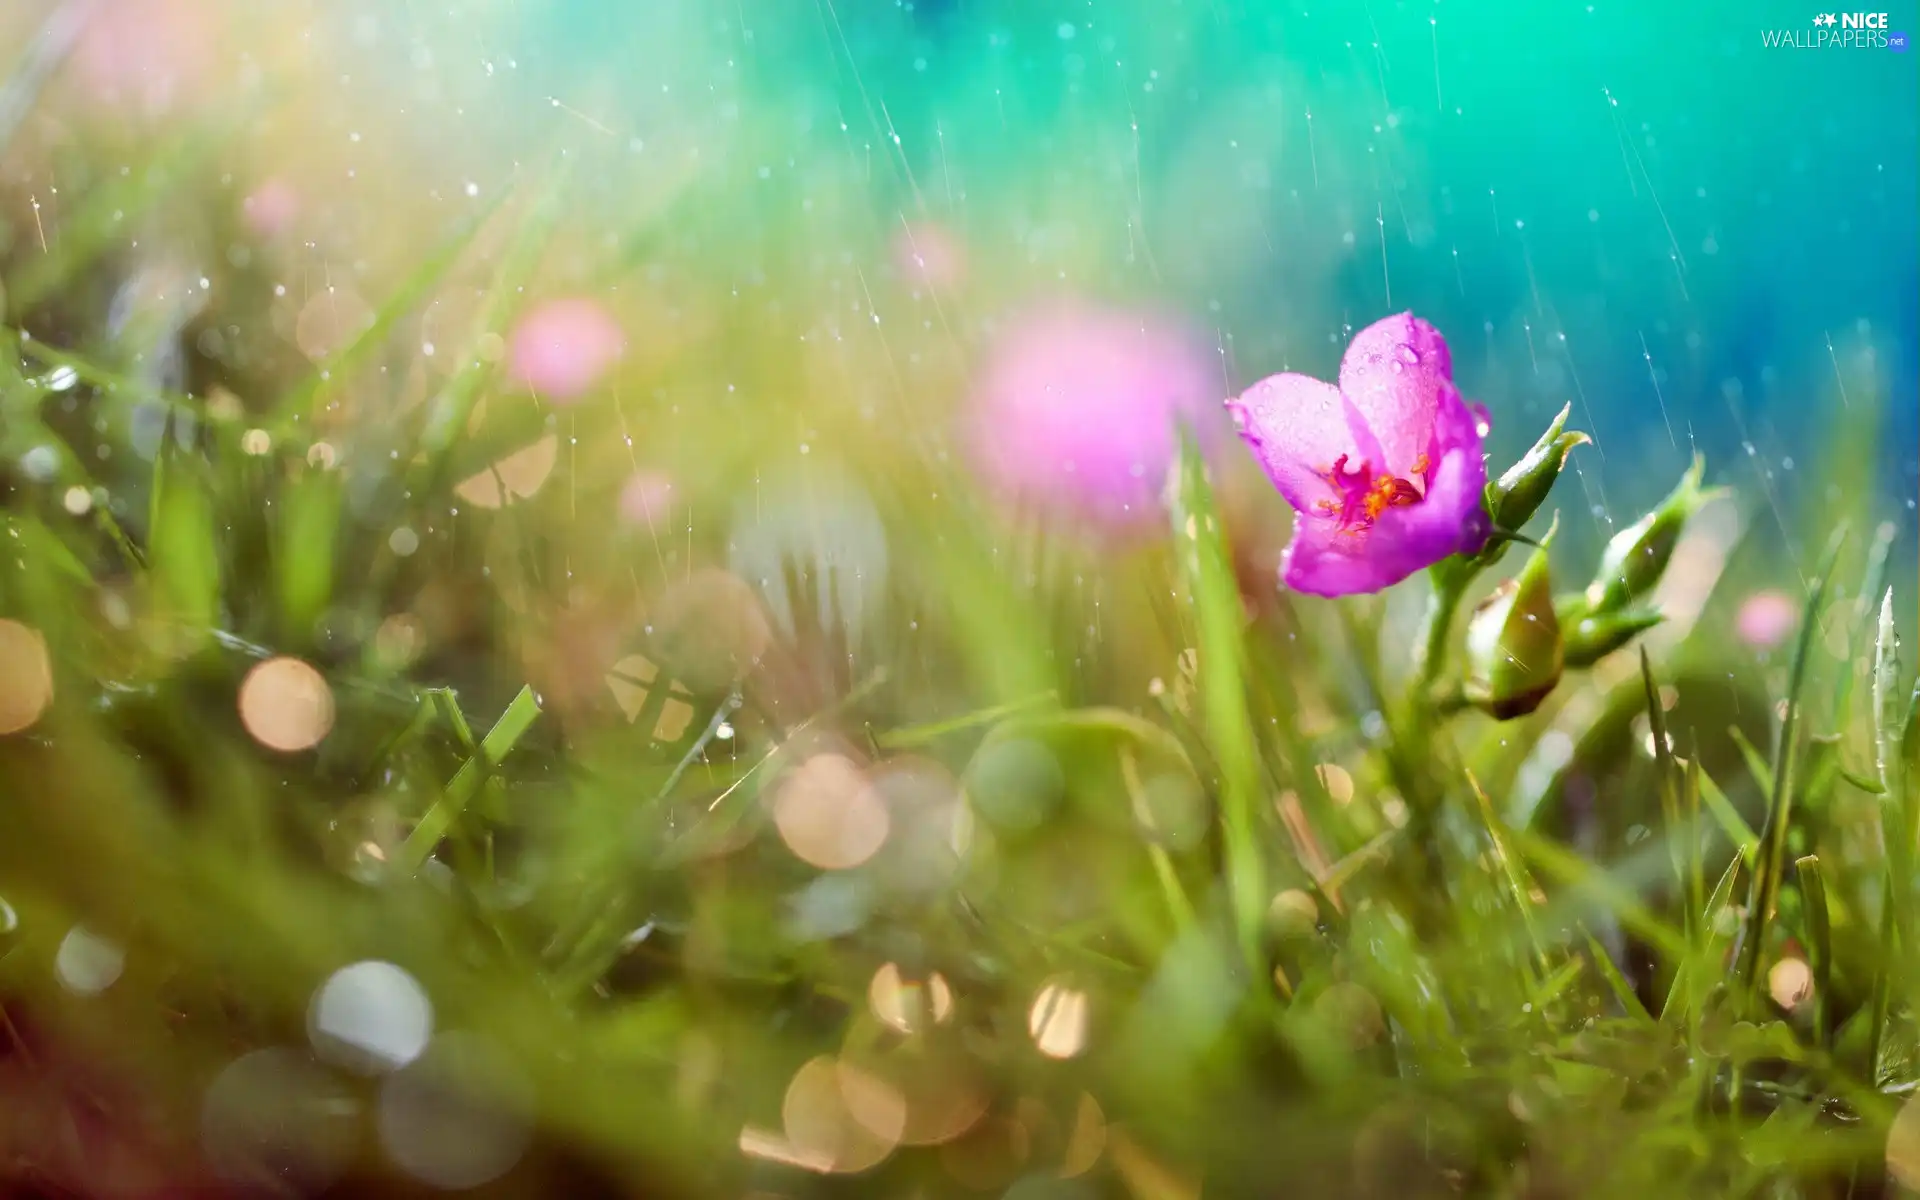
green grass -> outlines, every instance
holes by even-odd
[[[143,382],[140,354],[70,299],[113,279],[108,224],[170,203],[218,140],[167,149],[70,218],[57,255],[11,238],[0,344],[1,712],[33,690],[44,643],[52,701],[0,744],[0,1173],[12,1188],[90,1195],[250,1168],[349,1194],[422,1189],[425,1152],[474,1170],[497,1153],[500,1194],[1084,1194],[1872,1197],[1920,1174],[1903,1105],[1915,1085],[1920,709],[1895,631],[1912,599],[1886,581],[1893,534],[1823,516],[1792,651],[1765,665],[1725,636],[1744,583],[1730,568],[1688,626],[1655,625],[1653,578],[1620,584],[1632,605],[1604,614],[1581,591],[1589,567],[1549,546],[1545,488],[1513,520],[1536,529],[1525,568],[1494,553],[1403,586],[1433,590],[1435,619],[1413,627],[1377,599],[1325,604],[1246,585],[1239,571],[1260,531],[1190,445],[1177,470],[1164,534],[1120,552],[1005,523],[905,430],[847,436],[828,466],[875,497],[892,555],[858,631],[829,600],[855,586],[802,537],[788,547],[789,622],[756,590],[690,592],[728,562],[729,516],[773,436],[728,410],[682,419],[652,400],[634,408],[673,436],[688,519],[653,534],[604,519],[629,460],[590,453],[614,440],[614,395],[552,413],[508,400],[479,341],[506,332],[565,234],[566,174],[449,224],[395,280],[366,332],[316,365],[281,371],[237,413],[213,404],[214,362],[193,359],[184,389]],[[307,1054],[310,1005],[333,971],[368,958],[397,963],[428,995],[440,1044],[433,1097],[324,1063],[215,1105],[241,1056],[270,1046]],[[1522,569],[1560,628],[1617,617],[1617,644],[1500,723],[1466,687],[1465,602]],[[318,745],[278,752],[240,714],[251,673],[287,655],[324,677],[332,721]],[[410,398],[404,376],[421,304],[455,276],[489,281],[457,367]],[[492,511],[458,501],[452,487],[551,432],[565,448],[537,495]],[[745,321],[612,390],[622,398],[774,349]],[[74,410],[166,412],[162,447],[146,461],[120,417],[95,431]],[[888,839],[846,870],[807,862],[840,853],[880,804]],[[395,411],[394,431],[322,420],[336,397]],[[812,848],[805,804],[824,790],[846,828]],[[675,252],[652,227],[632,233],[612,270]],[[823,1054],[843,1067],[838,1100],[805,1090]],[[1557,423],[1527,462],[1580,451]],[[381,1122],[431,1106],[442,1131]]]

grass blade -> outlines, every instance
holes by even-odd
[[[523,687],[480,744],[478,753],[463,764],[443,793],[420,819],[395,856],[396,867],[408,873],[418,870],[479,790],[492,768],[502,761],[540,715],[539,703],[530,686]]]
[[[1243,606],[1201,456],[1191,435],[1183,435],[1174,509],[1175,532],[1182,574],[1196,614],[1200,690],[1208,743],[1224,775],[1221,814],[1228,891],[1238,940],[1249,967],[1256,976],[1263,974],[1259,937],[1266,904],[1263,860],[1255,836],[1255,815],[1259,802],[1259,766],[1244,681],[1245,656],[1242,635]]]
[[[1606,984],[1625,1014],[1634,1021],[1650,1026],[1654,1024],[1654,1020],[1604,947],[1592,934],[1583,927],[1582,932],[1590,955]]]
[[[1759,836],[1731,803],[1711,777],[1702,772],[1699,776],[1700,795],[1709,813],[1720,827],[1740,857],[1751,862],[1759,841]]]
[[[1813,1022],[1817,1044],[1824,1049],[1830,1047],[1831,1033],[1826,1020],[1830,1002],[1833,961],[1830,917],[1826,891],[1818,857],[1810,855],[1795,860],[1795,877],[1805,902],[1806,912],[1806,938],[1813,974]]]
[[[1769,807],[1747,905],[1747,914],[1736,959],[1736,977],[1744,994],[1752,999],[1758,986],[1765,934],[1779,892],[1793,799],[1791,788],[1802,693],[1815,636],[1833,570],[1846,536],[1844,527],[1831,538],[1804,609],[1790,672],[1785,714],[1776,739],[1769,792]]]

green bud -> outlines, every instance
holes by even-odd
[[[1632,600],[1650,593],[1666,569],[1687,519],[1718,492],[1702,490],[1700,484],[1704,470],[1704,459],[1696,454],[1692,464],[1669,496],[1632,526],[1618,533],[1606,546],[1599,568],[1585,595],[1587,609],[1594,614],[1624,610]]]
[[[1569,405],[1562,409],[1535,445],[1487,489],[1488,510],[1498,529],[1517,530],[1530,520],[1547,498],[1574,447],[1589,443],[1591,439],[1582,432],[1563,432],[1571,409]]]
[[[1661,614],[1643,610],[1632,610],[1616,613],[1585,614],[1583,605],[1580,611],[1562,614],[1568,621],[1565,631],[1565,663],[1568,668],[1578,669],[1588,667],[1627,645],[1639,634],[1657,625],[1664,619]]]
[[[1565,655],[1560,625],[1555,612],[1545,546],[1536,549],[1518,576],[1503,583],[1475,612],[1468,626],[1467,647],[1470,676],[1464,690],[1466,698],[1501,721],[1532,713],[1554,689],[1563,673]]]

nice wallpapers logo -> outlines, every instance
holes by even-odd
[[[1908,34],[1888,29],[1888,14],[1884,12],[1822,12],[1812,16],[1810,29],[1775,29],[1762,31],[1763,45],[1768,48],[1793,49],[1888,49],[1903,53],[1908,47]]]

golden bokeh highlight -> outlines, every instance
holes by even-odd
[[[737,575],[722,568],[700,568],[668,587],[653,607],[652,622],[656,648],[663,665],[695,692],[715,691],[728,687],[756,665],[772,645],[773,629],[756,588]]]
[[[425,632],[423,623],[413,613],[394,613],[383,619],[374,635],[374,649],[381,663],[390,670],[402,670],[418,659],[425,646]]]
[[[737,1144],[740,1151],[745,1156],[823,1174],[831,1173],[833,1161],[827,1156],[802,1150],[789,1142],[783,1134],[747,1125],[740,1132]]]
[[[782,779],[776,787],[772,804],[775,824],[785,845],[800,859],[823,870],[843,870],[861,865],[876,853],[888,837],[890,818],[885,804],[857,766],[842,754],[824,753],[814,755]]]
[[[241,718],[249,734],[266,747],[283,752],[305,751],[318,744],[331,729],[334,718],[334,702],[330,687],[316,669],[299,659],[280,657],[257,664],[247,675],[240,688],[238,704]]]
[[[1067,1059],[1078,1055],[1086,1046],[1089,1001],[1085,992],[1071,987],[1059,980],[1045,984],[1036,996],[1029,1011],[1028,1020],[1029,1032],[1041,1054],[1056,1059]]]
[[[254,428],[246,431],[242,436],[241,445],[244,453],[251,456],[263,456],[269,453],[272,447],[272,436],[266,429]]]
[[[548,433],[531,445],[507,455],[458,484],[454,490],[459,497],[479,508],[497,509],[515,500],[526,499],[536,494],[551,474],[557,460],[557,435]]]
[[[323,470],[330,470],[336,466],[338,458],[335,448],[329,443],[322,441],[313,444],[309,449],[307,456],[307,461],[310,465]]]
[[[1107,1144],[1107,1123],[1101,1107],[1090,1093],[1082,1093],[1078,1103],[1073,1126],[1068,1136],[1062,1161],[1058,1174],[1063,1178],[1072,1178],[1086,1173],[1096,1165]]]
[[[868,989],[869,1004],[876,1018],[902,1034],[914,1034],[946,1022],[953,1013],[953,997],[948,983],[939,972],[932,972],[923,980],[906,980],[897,964],[890,962],[880,967],[873,976]]]
[[[1769,993],[1777,1005],[1791,1012],[1809,999],[1814,991],[1813,973],[1808,963],[1803,958],[1789,957],[1780,960],[1773,965],[1768,974]]]
[[[50,659],[45,642],[38,631],[13,620],[0,619],[0,736],[28,729],[41,717],[53,698],[53,679]]]
[[[806,1062],[791,1079],[781,1107],[785,1145],[794,1156],[809,1163],[825,1163],[813,1169],[848,1174],[865,1171],[883,1161],[901,1142],[907,1123],[907,1103],[896,1088],[878,1077],[824,1054]]]
[[[1316,930],[1320,915],[1316,900],[1306,891],[1298,889],[1286,889],[1275,895],[1268,909],[1267,922],[1269,931],[1277,937],[1289,940],[1310,937]]]
[[[92,494],[86,487],[79,485],[70,486],[64,493],[62,501],[64,509],[70,514],[76,516],[85,515],[93,506]]]
[[[373,323],[373,310],[353,290],[339,286],[330,286],[311,295],[301,307],[295,326],[295,342],[303,354],[315,361],[325,358],[344,348]]]
[[[1336,803],[1344,805],[1351,801],[1355,792],[1354,781],[1350,773],[1342,766],[1332,763],[1317,764],[1314,769],[1322,787]]]

